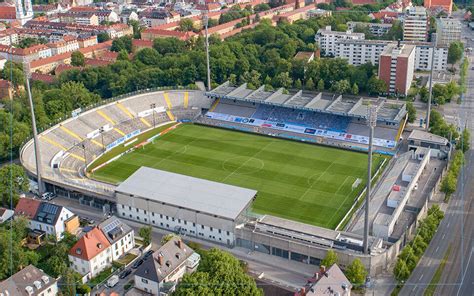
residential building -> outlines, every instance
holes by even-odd
[[[347,59],[349,64],[357,66],[367,63],[378,64],[380,55],[391,41],[383,40],[341,40],[336,42],[335,52],[329,54],[336,57]],[[415,57],[415,70],[422,71],[426,71],[431,69],[432,57],[433,51],[435,55],[434,60],[434,69],[438,71],[446,70],[447,66],[447,60],[448,48],[445,46],[437,46],[434,50],[431,43],[425,42],[400,42],[403,44],[410,44],[416,46]]]
[[[64,36],[62,41],[55,42],[51,43],[48,43],[47,46],[52,49],[51,50],[53,55],[57,55],[62,54],[68,52],[72,52],[77,50],[80,48],[78,40],[75,37],[66,35],[67,36]]]
[[[194,38],[198,35],[197,34],[193,32],[185,32],[168,30],[152,28],[148,28],[143,30],[141,34],[141,38],[144,40],[152,41],[157,38],[163,38],[174,37],[184,41]]]
[[[167,295],[171,294],[180,280],[185,274],[194,272],[199,264],[200,259],[200,255],[195,252],[178,237],[174,237],[155,252],[149,257],[145,261],[136,271],[134,277],[135,287],[139,290],[143,291],[152,295]]]
[[[407,9],[405,17],[403,23],[403,41],[427,41],[428,36],[429,22],[428,16],[425,8],[420,6],[414,6]]]
[[[301,60],[305,62],[306,63],[308,63],[314,60],[315,54],[315,52],[299,51],[294,57],[295,60]]]
[[[424,0],[424,7],[427,8],[438,8],[436,7],[442,8],[449,16],[452,12],[453,0]]]
[[[37,44],[39,45],[34,45],[27,48],[18,48],[4,45],[0,45],[0,56],[6,59],[10,59],[18,63],[30,62],[35,60],[42,59],[49,57],[53,54],[47,45],[41,44]]]
[[[120,17],[120,21],[125,24],[128,24],[130,20],[138,21],[139,19],[138,15],[135,11],[128,9],[123,9],[119,17]]]
[[[54,296],[58,295],[58,288],[56,279],[53,278],[45,273],[41,270],[32,265],[29,265],[2,282],[0,282],[0,295],[9,296]]]
[[[331,56],[336,50],[335,46],[337,41],[342,40],[364,40],[366,36],[362,33],[354,33],[351,31],[342,32],[336,31],[332,31],[331,27],[329,25],[324,29],[319,29],[315,36],[315,40],[319,47],[323,56]]]
[[[435,21],[437,21],[436,42],[438,46],[449,46],[451,42],[456,41],[461,41],[461,21],[456,18],[440,18]]]
[[[64,12],[66,13],[59,13],[58,15],[60,19],[60,22],[69,23],[74,23],[80,25],[99,25],[99,18],[96,13],[84,12],[73,12],[75,13],[68,12]]]
[[[49,235],[53,235],[57,240],[61,240],[63,237],[65,232],[75,233],[79,226],[79,220],[77,216],[65,207],[29,198],[21,198],[18,203],[15,209],[15,215],[26,217],[29,221],[29,228],[33,230],[39,230]]]
[[[352,285],[337,264],[334,264],[328,268],[324,266],[320,266],[319,272],[316,272],[313,277],[308,280],[308,282],[299,292],[295,293],[295,296],[305,296],[330,295],[339,295],[350,296],[351,294]]]
[[[312,9],[307,12],[308,18],[323,17],[328,17],[332,15],[332,11],[328,10],[318,9]]]
[[[369,32],[374,35],[377,36],[381,36],[387,33],[391,29],[392,25],[391,23],[375,23],[357,22],[349,21],[351,22],[347,22],[348,28],[349,30],[353,31],[358,27],[368,27]]]
[[[180,14],[174,11],[165,10],[163,9],[158,9],[160,10],[156,10],[146,11],[144,12],[139,14],[139,17],[142,22],[148,27],[155,27],[164,24],[166,24],[179,21],[180,19]]]
[[[397,43],[390,43],[384,50],[380,56],[379,67],[379,78],[386,82],[387,86],[387,94],[407,95],[413,79],[415,59],[415,45],[402,44],[399,42]]]
[[[152,226],[187,235],[216,242],[230,246],[234,244],[234,236],[235,226],[242,223],[243,215],[256,195],[256,191],[248,189],[163,171],[146,167],[142,167],[116,188],[117,210],[119,216]],[[189,188],[194,188],[190,193]]]
[[[85,280],[89,280],[99,274],[103,270],[111,265],[112,261],[111,246],[108,240],[104,234],[99,228],[95,227],[84,235],[79,240],[71,249],[68,256],[71,263],[71,268],[82,275]]]
[[[79,47],[80,48],[84,48],[96,45],[97,44],[98,44],[97,36],[81,36],[77,39]]]
[[[112,216],[98,225],[98,227],[103,233],[105,235],[111,246],[112,261],[114,261],[118,259],[122,256],[129,252],[135,245],[134,232],[129,226],[121,221],[117,217]]]
[[[0,208],[0,224],[3,223],[8,220],[13,216],[14,212],[13,210],[8,209],[1,207]],[[2,89],[1,82],[0,84],[0,98],[4,98],[6,96],[2,96],[2,94],[1,94],[3,90]],[[0,82],[3,81],[5,80],[0,80]]]

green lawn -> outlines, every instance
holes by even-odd
[[[140,167],[145,166],[257,190],[258,194],[252,208],[255,213],[268,214],[320,226],[334,229],[352,205],[356,196],[364,185],[365,181],[367,158],[366,154],[321,146],[227,130],[186,124],[156,139],[154,143],[126,155],[95,172],[92,177],[104,181],[116,183],[123,181]],[[357,190],[352,190],[352,185],[358,177],[364,180]],[[384,157],[374,154],[374,168],[378,166]]]

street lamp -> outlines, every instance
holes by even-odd
[[[84,173],[86,173],[87,167],[87,163],[86,150],[85,143],[81,143],[81,146],[83,150],[84,162],[85,164]]]
[[[209,49],[209,45],[208,26],[208,11],[206,10],[203,15],[203,21],[205,28],[205,42],[206,56],[207,76],[207,90],[210,91],[211,89],[210,67]]]
[[[155,118],[155,111],[156,105],[157,104],[154,103],[150,104],[150,106],[151,110],[152,108],[153,121],[153,125],[154,129],[156,127]]]
[[[369,136],[368,159],[368,167],[367,178],[366,197],[365,210],[364,233],[364,254],[368,254],[368,247],[369,225],[369,209],[371,190],[371,179],[372,159],[373,139],[373,135],[377,120],[377,111],[376,106],[370,105],[368,107],[368,121],[367,123],[369,127]]]
[[[29,63],[26,59],[23,64],[24,71],[28,96],[29,103],[30,107],[33,135],[35,155],[36,167],[36,171],[38,186],[38,192],[40,196],[44,192],[44,188],[42,180],[41,157],[39,143],[38,135],[37,131],[35,114],[34,107],[31,90],[29,81],[30,75],[30,70]]]

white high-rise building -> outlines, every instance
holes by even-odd
[[[437,45],[448,46],[451,42],[456,41],[461,41],[461,22],[459,19],[447,18],[441,18],[437,20]]]
[[[322,55],[327,56],[333,56],[336,50],[336,42],[340,40],[361,40],[365,39],[365,33],[354,33],[350,30],[345,32],[335,31],[331,31],[331,26],[328,26],[324,29],[319,29],[315,36],[315,40],[318,45]]]
[[[428,16],[425,8],[421,6],[415,6],[407,9],[405,18],[403,24],[403,41],[427,41],[429,24],[428,21]]]

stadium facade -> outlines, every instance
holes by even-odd
[[[170,122],[186,121],[301,141],[360,151],[367,151],[368,131],[366,127],[367,105],[377,105],[378,117],[375,146],[377,152],[394,155],[406,121],[406,109],[404,104],[380,99],[366,99],[358,97],[299,91],[290,95],[282,89],[266,92],[264,88],[250,89],[246,85],[232,86],[227,82],[207,93],[194,90],[150,90],[113,99],[102,105],[74,111],[70,117],[42,132],[39,136],[42,166],[42,174],[47,190],[87,205],[118,213],[118,216],[171,231],[232,246],[236,245],[278,256],[316,265],[329,248],[334,248],[340,255],[342,265],[355,256],[360,258],[372,273],[386,266],[399,253],[392,248],[389,255],[386,251],[388,246],[379,239],[371,237],[372,255],[363,255],[361,251],[362,238],[357,235],[313,226],[270,216],[260,216],[249,213],[248,207],[257,192],[251,190],[155,170],[139,169],[135,174],[118,186],[88,178],[86,172],[89,165],[115,147],[130,147],[124,154],[143,144],[136,141],[136,137]],[[32,139],[21,149],[21,162],[34,179],[36,170]],[[195,184],[197,191],[185,192],[179,188],[180,183]],[[224,204],[217,201],[225,195],[228,199],[229,192],[233,192],[232,202]],[[167,179],[167,185],[152,180]],[[213,193],[206,192],[205,187],[213,187]],[[216,203],[220,207],[209,207]]]

